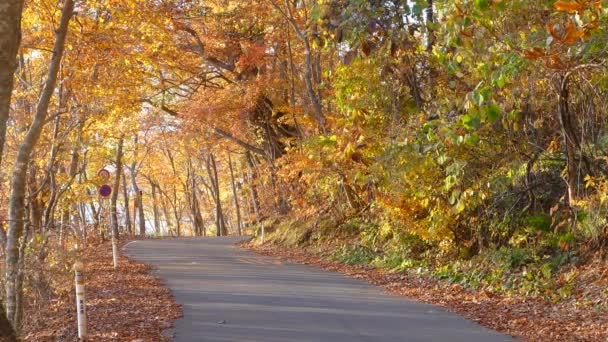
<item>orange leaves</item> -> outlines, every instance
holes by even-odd
[[[548,68],[553,69],[561,70],[566,68],[566,64],[562,61],[558,54],[548,54],[547,51],[538,47],[533,48],[535,49],[523,51],[523,57],[530,59],[541,59],[545,60],[545,63]]]
[[[598,11],[600,10],[602,6],[600,0],[577,0],[575,1],[559,1],[555,2],[554,7],[559,11],[566,12],[572,14],[576,14],[583,15],[586,8],[590,7]]]
[[[559,33],[558,26],[550,24],[548,26],[548,30],[551,36],[554,40],[566,45],[570,45],[575,43],[579,39],[583,39],[585,36],[585,30],[583,29],[579,30],[576,25],[570,22],[570,23],[566,24],[561,33],[560,31]]]
[[[585,40],[592,31],[598,27],[598,12],[602,9],[601,1],[591,0],[576,0],[574,1],[555,1],[554,8],[558,11],[565,12],[569,14],[575,14],[579,16],[583,22],[578,21],[576,22],[572,19],[566,19],[566,23],[549,23],[546,28],[549,36],[546,42],[546,48],[536,47],[531,50],[524,51],[522,54],[525,58],[532,59],[543,59],[548,68],[561,70],[567,68],[568,61],[567,52],[569,46]]]
[[[524,51],[524,57],[530,59],[536,59],[544,57],[546,57],[546,53],[544,49],[537,47],[533,48],[535,49]]]
[[[564,25],[551,24],[547,25],[547,29],[553,41],[566,46],[574,44],[579,40],[585,39],[587,30],[586,28],[578,29],[577,25],[571,22]],[[523,57],[530,59],[544,59],[548,68],[561,70],[566,68],[566,64],[562,61],[561,54],[557,52],[549,53],[547,49],[537,47],[523,52]]]
[[[582,15],[589,1],[582,0],[579,0],[575,1],[557,1],[554,5],[555,8],[559,11],[567,12],[572,14],[577,13],[580,15]]]
[[[242,44],[241,49],[245,51],[240,57],[236,64],[240,71],[242,72],[249,69],[253,67],[258,67],[264,65],[264,60],[266,56],[266,48],[264,44],[258,44],[250,43],[248,44]]]

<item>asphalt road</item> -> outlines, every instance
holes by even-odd
[[[136,241],[125,246],[125,254],[154,266],[183,308],[184,316],[175,323],[174,341],[259,341],[263,342],[286,341],[349,341],[467,341],[513,341],[508,337],[487,329],[439,307],[424,304],[386,293],[382,289],[340,274],[321,270],[311,266],[283,262],[277,258],[261,256],[234,246],[237,237],[221,238],[190,238]]]

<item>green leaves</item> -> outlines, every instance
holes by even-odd
[[[487,120],[491,123],[495,122],[500,116],[501,114],[501,110],[499,106],[495,104],[485,108],[485,112]]]
[[[476,129],[480,127],[481,123],[481,119],[478,112],[475,111],[465,115],[462,118],[462,123],[465,128],[470,129]]]
[[[477,129],[481,126],[482,122],[486,122],[493,123],[497,121],[500,117],[502,112],[500,107],[496,104],[492,104],[483,108],[481,112],[476,109],[472,109],[465,115],[463,115],[461,120],[464,127],[468,129]]]
[[[476,0],[474,1],[475,7],[479,10],[484,11],[490,8],[490,0]]]

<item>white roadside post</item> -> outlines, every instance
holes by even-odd
[[[83,341],[86,339],[87,331],[85,300],[85,296],[84,275],[83,276],[84,267],[83,262],[78,261],[74,264],[75,278],[76,306],[77,312],[77,318],[78,338]]]

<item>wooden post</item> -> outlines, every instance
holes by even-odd
[[[84,275],[83,276],[84,267],[83,262],[78,261],[74,264],[75,278],[76,306],[77,312],[77,318],[78,338],[83,341],[86,339],[87,332],[85,300],[85,296]]]

